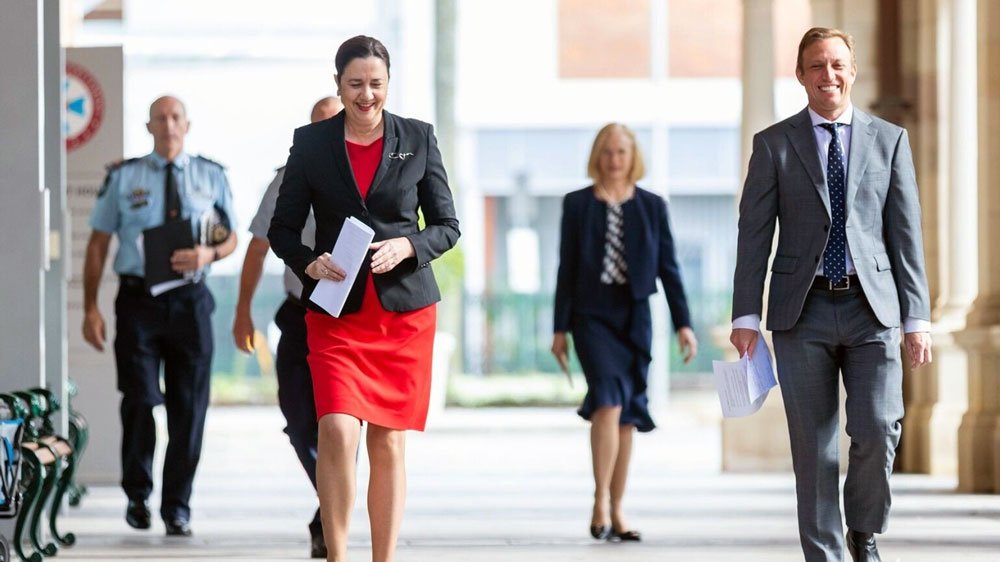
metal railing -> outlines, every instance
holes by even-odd
[[[479,308],[474,315],[466,314],[465,318],[476,317],[483,319],[481,325],[464,327],[467,336],[472,330],[481,330],[482,349],[475,353],[464,353],[463,370],[472,373],[559,373],[559,368],[549,351],[552,339],[553,296],[549,294],[522,294],[504,293],[487,295],[465,295],[465,308]],[[676,335],[670,333],[670,369],[673,374],[680,377],[711,373],[712,359],[722,359],[723,351],[712,341],[711,330],[717,326],[728,322],[731,298],[731,292],[687,293],[695,331],[700,345],[699,356],[691,363],[685,366],[677,349]],[[665,306],[662,296],[653,295],[651,306]]]

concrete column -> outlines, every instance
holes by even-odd
[[[1000,362],[1000,246],[995,242],[1000,236],[1000,224],[996,221],[1000,211],[1000,191],[994,188],[1000,179],[1000,142],[995,136],[1000,124],[1000,35],[995,32],[1000,23],[1000,6],[993,2],[978,2],[978,155],[978,221],[979,293],[968,316],[966,329],[956,335],[956,340],[969,353],[969,407],[962,419],[959,431],[959,490],[966,492],[1000,492],[1000,440],[997,429],[1000,418],[1000,372],[996,369]],[[955,17],[975,17],[957,13],[960,4],[956,3]],[[967,27],[963,32],[971,33]]]
[[[775,122],[774,103],[773,0],[743,0],[742,72],[742,109],[741,128],[742,174],[744,177],[752,150],[752,136]],[[755,416],[732,419],[724,418],[722,423],[723,471],[786,471],[791,469],[791,462],[788,433],[779,388],[775,387],[762,408]],[[729,327],[725,325],[712,335],[723,348],[732,351],[732,346],[728,343]]]
[[[934,364],[911,373],[913,384],[913,401],[907,404],[909,420],[904,419],[904,455],[906,471],[953,474],[957,471],[958,443],[958,428],[962,415],[968,406],[967,357],[965,350],[955,342],[955,333],[965,329],[966,318],[976,294],[978,282],[976,215],[977,184],[976,45],[975,0],[938,0],[935,13],[941,34],[939,43],[943,59],[940,104],[946,120],[942,126],[941,136],[946,178],[937,210],[925,209],[925,214],[936,212],[940,220],[938,232],[942,233],[938,268],[941,288],[934,311]],[[926,17],[927,26],[934,26],[935,17]]]
[[[812,18],[814,25],[827,27],[842,28],[842,0],[811,0]]]
[[[60,2],[43,2],[44,24],[44,120],[45,185],[49,194],[49,233],[46,241],[49,246],[45,284],[45,343],[46,385],[59,399],[63,407],[56,423],[59,434],[68,435],[67,375],[68,371],[67,308],[67,288],[69,277],[69,222],[67,202],[65,166],[65,142],[63,133],[64,83],[65,60],[61,42]]]
[[[943,311],[942,322],[953,317],[962,325],[978,290],[977,241],[977,164],[978,160],[977,117],[977,87],[976,0],[950,0],[951,14],[950,60],[951,70],[949,99],[950,111],[949,147],[950,151],[949,245],[948,252],[950,257],[948,298]]]
[[[649,368],[647,393],[649,397],[649,408],[655,420],[665,418],[670,399],[671,355],[676,350],[670,344],[670,338],[673,328],[665,306],[653,300],[652,313],[653,332],[652,349],[652,361]],[[669,23],[669,2],[665,0],[651,0],[649,5],[650,21],[650,80],[662,99],[669,99],[669,81],[668,77],[669,47],[668,27]],[[650,115],[651,143],[647,149],[650,155],[669,155],[669,124],[665,111],[655,111]],[[647,157],[647,185],[669,199],[669,158]]]
[[[43,135],[43,99],[42,4],[37,0],[0,0],[0,74],[4,83],[0,90],[0,154],[0,191],[4,198],[0,210],[0,221],[6,234],[0,242],[0,263],[6,264],[0,280],[0,308],[3,312],[5,329],[0,340],[0,355],[3,359],[0,375],[0,391],[13,391],[41,385],[44,379],[43,241],[47,235],[43,224],[42,197],[44,170]]]
[[[741,140],[742,160],[742,170],[744,176],[752,149],[752,136],[775,122],[774,104],[774,93],[773,0],[743,0],[742,69],[741,73],[742,93]]]
[[[947,146],[947,137],[939,145],[939,120],[947,114],[947,107],[938,107],[946,103],[947,97],[939,95],[939,89],[947,90],[947,83],[936,79],[946,73],[948,58],[939,66],[938,51],[948,51],[947,39],[949,35],[946,25],[929,16],[935,14],[940,0],[918,0],[915,10],[902,17],[902,50],[914,52],[912,68],[904,72],[904,80],[914,84],[912,113],[915,123],[908,126],[920,192],[920,202],[923,212],[924,248],[925,264],[932,306],[931,319],[935,322],[940,316],[939,304],[947,284],[947,232],[946,181],[939,183],[937,174],[943,158],[939,157],[940,147]],[[935,363],[915,374],[908,370],[904,373],[903,386],[906,414],[902,421],[903,439],[896,453],[896,469],[901,472],[925,472],[927,427],[934,400],[925,389],[929,386],[920,375],[939,366]]]

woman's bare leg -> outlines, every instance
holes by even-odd
[[[594,501],[591,524],[595,526],[607,526],[611,521],[609,511],[610,507],[612,483],[616,460],[619,455],[619,422],[621,411],[620,406],[598,408],[591,416],[591,439],[593,472],[595,484]]]
[[[328,562],[345,562],[347,558],[347,547],[348,531],[356,494],[356,453],[360,437],[360,423],[358,419],[347,414],[335,413],[323,416],[319,422],[319,435],[317,453],[317,489],[320,502],[324,536],[328,549]]]
[[[367,436],[367,444],[370,466],[370,474],[368,492],[368,506],[372,543],[372,562],[393,562],[405,504],[406,488],[405,459],[405,431],[391,429],[375,425],[369,424]]]
[[[628,475],[635,425],[621,425],[618,429],[618,450],[611,481],[611,520],[614,531],[623,532],[630,530],[625,519],[622,506]]]

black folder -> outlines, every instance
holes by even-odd
[[[193,248],[195,244],[190,220],[175,220],[167,222],[160,226],[148,229],[143,231],[143,245],[145,264],[145,279],[146,287],[151,293],[159,294],[153,289],[164,283],[173,282],[174,287],[183,284],[184,275],[173,270],[170,261],[174,250]]]

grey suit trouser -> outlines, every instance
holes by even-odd
[[[900,433],[903,410],[899,328],[886,328],[876,318],[860,286],[842,291],[811,290],[806,298],[801,317],[793,329],[773,332],[777,368],[789,430],[795,475],[800,538],[806,561],[842,562],[844,534],[841,518],[839,491],[839,376],[842,372],[846,396],[847,433],[850,437],[849,466],[844,487],[844,502],[847,528],[861,532],[878,533],[885,532],[891,500],[889,480]]]

